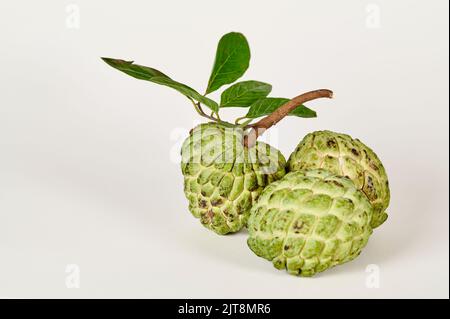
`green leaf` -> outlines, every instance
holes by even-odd
[[[251,105],[249,110],[247,114],[246,115],[247,118],[257,118],[271,113],[279,107],[289,101],[289,99],[281,98],[265,98],[257,101]]]
[[[317,117],[317,113],[313,110],[303,105],[302,105],[300,106],[299,106],[289,113],[290,116],[295,116],[305,118],[313,118]]]
[[[271,113],[289,101],[289,99],[283,98],[265,98],[257,101],[251,105],[249,110],[246,116],[248,118],[256,118],[261,117],[267,115]],[[308,108],[303,105],[300,105],[289,114],[289,115],[301,117],[306,118],[311,118],[317,116],[316,112]]]
[[[249,67],[250,55],[250,49],[247,41],[243,34],[234,32],[226,34],[220,39],[217,49],[215,60],[212,72],[207,86],[206,95],[216,90],[225,84],[229,84],[232,83],[241,77]]]
[[[222,93],[220,107],[247,107],[258,100],[266,97],[270,92],[273,87],[269,84],[265,83],[256,81],[243,81],[235,84],[228,88]]]
[[[106,58],[102,58],[102,60],[112,67],[129,75],[135,78],[148,81],[173,88],[190,99],[193,99],[209,107],[212,111],[217,112],[219,108],[216,102],[202,95],[187,85],[177,82],[158,70],[148,67],[135,64],[131,61],[126,61],[118,59]]]

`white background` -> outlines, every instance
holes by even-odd
[[[358,1],[261,1],[105,1],[42,1],[4,0],[0,2],[0,297],[128,297],[336,298],[449,297],[448,96],[448,0],[423,1]],[[255,256],[246,246],[246,232],[222,238],[202,227],[188,212],[177,157],[180,141],[199,118],[185,98],[170,89],[128,77],[104,64],[98,57],[105,56],[128,59],[157,68],[203,92],[209,76],[218,39],[228,31],[243,31],[250,43],[252,54],[251,67],[243,78],[273,83],[273,96],[291,97],[311,89],[329,88],[335,91],[335,99],[316,101],[307,104],[320,113],[317,119],[286,118],[266,137],[288,157],[303,136],[316,129],[329,129],[357,136],[377,152],[389,172],[392,194],[388,221],[375,232],[359,259],[309,279],[293,277],[273,268],[270,263]],[[380,288],[367,288],[367,266],[375,263],[379,269]],[[80,288],[70,288],[74,274],[72,264],[79,268]],[[223,117],[230,119],[241,112],[225,110]]]

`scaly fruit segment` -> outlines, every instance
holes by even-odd
[[[371,224],[374,229],[384,223],[388,216],[385,211],[389,205],[390,199],[390,193],[388,179],[384,166],[376,154],[358,139],[354,139],[348,135],[327,131],[318,131],[309,134],[301,141],[289,158],[287,167],[289,171],[298,171],[306,169],[317,169],[322,168],[328,170],[337,175],[345,176],[349,178],[355,183],[356,187],[365,193],[374,208],[374,215]]]
[[[357,257],[365,246],[372,232],[370,224],[373,212],[373,208],[364,194],[356,188],[353,182],[348,178],[337,176],[325,170],[313,170],[287,173],[282,179],[267,186],[252,209],[248,223],[249,237],[247,242],[249,247],[255,254],[272,262],[277,269],[286,269],[290,274],[302,276],[311,276],[332,267],[352,260]]]
[[[203,225],[219,234],[225,234],[238,231],[246,225],[251,207],[266,185],[285,176],[285,159],[279,151],[269,145],[260,142],[252,148],[243,147],[243,129],[230,128],[214,123],[208,123],[197,126],[183,144],[182,149],[182,172],[184,176],[184,190],[189,203],[189,209],[194,216],[199,219]]]

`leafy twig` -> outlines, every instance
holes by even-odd
[[[302,104],[309,101],[320,98],[332,98],[334,93],[330,90],[322,89],[308,92],[300,95],[290,100],[286,103],[267,116],[263,118],[259,121],[253,124],[247,125],[247,128],[252,128],[248,135],[244,139],[244,144],[248,147],[252,147],[256,143],[256,139],[264,133],[268,129],[277,123],[281,120],[297,107]]]
[[[190,99],[195,109],[199,115],[213,121],[221,124],[228,127],[232,127],[236,126],[231,123],[224,121],[223,121],[219,118],[217,118],[211,115],[206,114],[203,110],[201,106],[200,102],[195,102],[194,100]]]

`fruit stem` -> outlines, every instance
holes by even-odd
[[[249,119],[244,122],[240,124],[239,123],[235,124],[240,128],[244,129],[244,130],[248,128],[249,127],[249,123],[254,119]]]
[[[203,110],[200,103],[198,101],[197,104],[194,100],[190,99],[195,109],[199,115],[213,121],[221,124],[228,127],[232,127],[236,126],[232,124],[225,121],[223,121],[219,118],[217,118],[211,115],[206,114]],[[219,115],[218,114],[213,112],[213,114]]]
[[[290,100],[270,114],[257,122],[253,124],[248,125],[247,128],[251,128],[251,131],[245,136],[244,140],[244,144],[246,147],[250,147],[254,146],[258,137],[262,135],[265,131],[280,121],[292,111],[297,107],[304,103],[315,99],[322,98],[333,98],[333,91],[326,89],[319,89],[302,94]]]
[[[236,124],[234,125],[242,125],[242,123],[239,123],[243,120],[248,118],[245,116],[243,116],[241,117],[236,118],[234,123]],[[251,121],[246,121],[244,122],[245,124],[246,125],[252,121],[250,120]]]

